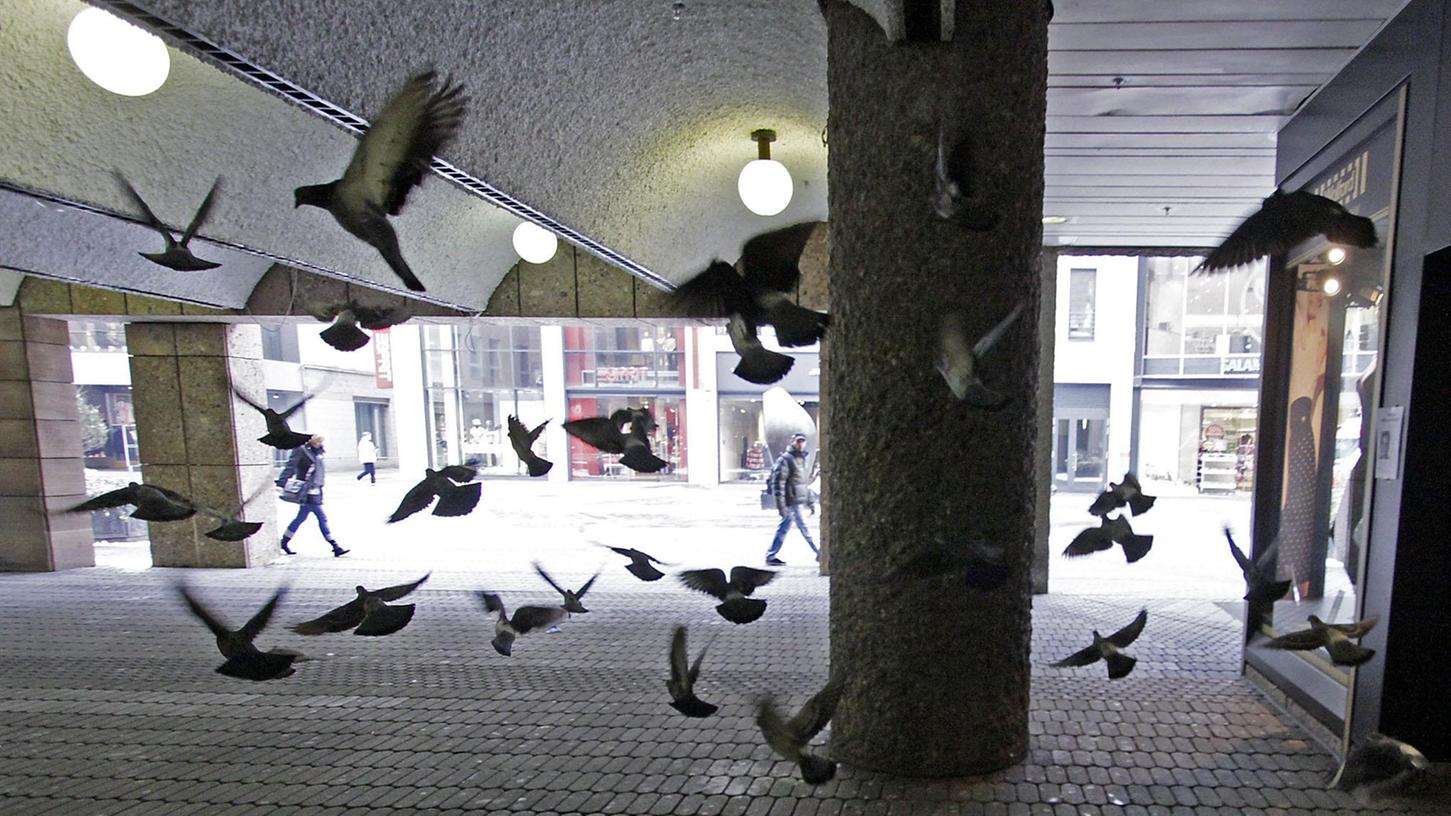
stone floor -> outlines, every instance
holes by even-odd
[[[832,783],[809,788],[761,744],[750,713],[754,697],[769,692],[798,705],[827,677],[827,579],[817,576],[798,537],[789,541],[782,578],[760,592],[771,604],[761,621],[739,628],[716,617],[710,601],[666,580],[644,585],[622,570],[622,561],[589,541],[636,546],[686,567],[758,562],[772,523],[747,490],[660,486],[487,484],[482,507],[467,519],[414,518],[388,529],[379,523],[407,485],[387,477],[375,487],[351,484],[330,488],[328,503],[338,536],[354,553],[334,560],[311,528],[295,540],[302,554],[270,567],[245,571],[147,569],[134,546],[107,546],[99,568],[56,574],[0,574],[0,814],[382,814],[407,813],[849,814],[1291,814],[1386,812],[1451,813],[1447,801],[1390,802],[1368,807],[1324,787],[1334,759],[1278,713],[1237,674],[1238,624],[1210,598],[1063,593],[1036,598],[1031,753],[1023,764],[986,777],[949,781],[897,779],[844,766]],[[280,584],[291,589],[260,645],[299,648],[314,658],[285,680],[256,685],[214,674],[220,661],[208,632],[182,610],[171,585],[184,579],[225,618],[240,623]],[[490,650],[491,627],[471,591],[499,589],[510,606],[552,597],[527,565],[535,557],[575,585],[605,567],[585,604],[593,610],[564,624],[562,633],[525,636],[508,659]],[[431,569],[433,577],[412,597],[419,609],[410,627],[388,638],[300,637],[283,628],[349,599],[354,582],[374,586],[407,581]],[[689,624],[694,649],[714,637],[698,692],[722,708],[711,720],[684,720],[665,704],[666,647],[676,622]],[[1150,609],[1149,627],[1130,651],[1141,661],[1132,676],[1109,683],[1100,667],[1059,670],[1045,665],[1084,644],[1087,628],[1117,629],[1143,605]]]

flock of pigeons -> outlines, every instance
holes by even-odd
[[[453,138],[464,117],[466,103],[461,84],[440,83],[432,70],[415,76],[389,101],[360,141],[341,179],[295,189],[294,205],[324,208],[347,231],[376,249],[409,290],[425,290],[402,256],[389,216],[400,214],[410,191],[423,180],[433,156]],[[818,222],[806,222],[758,235],[747,242],[736,265],[718,260],[672,293],[671,308],[681,316],[726,318],[729,337],[741,360],[734,373],[758,385],[776,382],[791,369],[793,358],[765,348],[757,332],[769,324],[781,346],[803,346],[820,341],[831,321],[827,314],[797,305],[791,298],[799,282],[801,253]],[[1197,267],[1196,272],[1220,271],[1286,251],[1317,234],[1356,248],[1376,245],[1375,225],[1327,198],[1302,191],[1276,191]],[[937,369],[957,400],[983,410],[999,410],[1009,401],[982,381],[982,360],[1022,314],[1023,302],[973,342],[961,312],[941,315]],[[971,231],[994,230],[1000,218],[987,196],[974,195],[971,181],[981,177],[968,136],[953,140],[940,128],[930,208],[937,217]],[[765,699],[758,705],[757,722],[772,750],[798,763],[804,779],[816,785],[833,777],[836,764],[808,752],[805,745],[828,723],[841,693],[835,678],[788,721]],[[1145,557],[1154,536],[1135,534],[1121,507],[1138,517],[1154,505],[1131,473],[1097,497],[1089,511],[1101,522],[1079,533],[1063,553],[1072,558],[1121,546],[1128,564]],[[256,681],[289,676],[300,654],[280,650],[261,652],[253,644],[284,594],[280,591],[239,630],[228,629],[183,587],[183,600],[214,634],[225,661],[218,672]],[[72,507],[75,512],[134,505],[133,517],[156,522],[184,520],[200,513],[219,522],[206,536],[237,542],[262,526],[206,506],[160,486],[133,483]],[[657,427],[647,409],[630,408],[564,423],[568,433],[643,473],[658,472],[668,465],[652,452],[649,435]],[[414,605],[393,605],[428,579],[373,591],[357,586],[355,599],[293,630],[306,636],[350,630],[377,637],[397,632],[411,621]],[[387,520],[393,524],[431,506],[437,516],[462,516],[476,508],[481,492],[473,467],[452,466],[426,472]],[[767,602],[750,596],[776,573],[738,565],[728,576],[721,569],[689,570],[678,576],[686,587],[718,598],[717,613],[736,624],[748,624],[764,615]],[[478,593],[487,614],[497,614],[493,647],[507,657],[517,637],[586,611],[580,601],[595,579],[575,591],[563,589],[540,568],[539,572],[564,598],[559,606],[521,606],[510,616],[497,593]],[[1408,745],[1378,735],[1353,751],[1335,782],[1359,790],[1425,768],[1425,758]],[[369,342],[367,332],[402,323],[411,317],[406,307],[371,306],[350,301],[309,307],[316,319],[332,322],[320,337],[339,350],[354,351]],[[1376,654],[1352,642],[1375,626],[1375,618],[1351,624],[1327,624],[1311,615],[1309,629],[1267,640],[1266,648],[1307,650],[1325,648],[1336,665],[1359,666]],[[216,182],[178,240],[127,181],[116,174],[128,197],[166,243],[163,252],[141,255],[176,271],[199,271],[219,265],[194,256],[188,246],[206,220],[221,182]],[[1145,609],[1131,623],[1106,638],[1094,630],[1092,644],[1052,665],[1062,667],[1106,663],[1111,680],[1130,674],[1136,659],[1123,653],[1148,623]],[[705,651],[688,663],[685,627],[676,627],[670,643],[670,704],[687,717],[708,717],[717,709],[693,694]],[[1251,562],[1226,532],[1230,548],[1245,575],[1249,606],[1262,607],[1285,595],[1289,582],[1275,580],[1275,545]],[[1007,573],[1000,547],[977,543],[966,555],[968,585],[988,588],[1001,582]],[[308,398],[280,413],[238,394],[266,419],[265,444],[287,450],[304,444],[310,435],[290,430],[286,421]],[[544,476],[553,465],[531,450],[548,421],[531,430],[511,415],[507,426],[511,444],[532,477]],[[959,568],[964,554],[930,553],[901,569],[924,574]],[[658,560],[636,549],[610,548],[632,560],[627,569],[643,581],[659,580]]]

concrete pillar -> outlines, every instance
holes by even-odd
[[[253,401],[266,405],[259,327],[213,323],[131,323],[127,327],[137,430],[144,482],[170,488],[222,513],[235,513],[248,498],[244,519],[265,524],[257,534],[242,542],[215,541],[202,535],[217,522],[200,515],[186,521],[149,524],[153,565],[173,567],[246,567],[266,564],[279,555],[279,533],[271,484],[273,478],[272,449],[255,440],[267,431],[260,415],[231,393],[234,386]]]
[[[66,321],[23,316],[18,306],[0,308],[0,569],[47,571],[95,565],[90,516],[86,514],[67,514],[59,512],[86,499],[86,492],[79,418],[72,372]]]
[[[687,428],[686,437],[689,452],[688,467],[688,479],[691,484],[714,486],[720,484],[720,448],[719,411],[716,371],[715,335],[713,327],[688,326],[685,331]]]
[[[1041,254],[1041,295],[1037,327],[1038,349],[1037,436],[1034,453],[1035,507],[1033,556],[1030,577],[1033,594],[1046,594],[1049,590],[1049,566],[1052,558],[1049,547],[1052,474],[1052,444],[1056,296],[1056,283],[1059,251],[1055,248],[1044,248]]]
[[[393,410],[397,432],[395,438],[398,469],[404,478],[420,479],[429,464],[429,453],[432,442],[427,429],[427,413],[422,371],[421,328],[414,324],[403,324],[389,329],[394,378]]]

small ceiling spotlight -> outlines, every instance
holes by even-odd
[[[169,55],[166,45],[156,36],[100,8],[85,8],[72,19],[67,32],[67,46],[73,61],[85,76],[100,87],[118,95],[138,97],[147,95],[162,87],[169,74]]]
[[[1324,294],[1332,297],[1340,293],[1342,286],[1338,278],[1330,276],[1326,276],[1321,282],[1321,289]]]
[[[519,224],[515,229],[512,236],[512,243],[516,252],[522,260],[535,264],[545,263],[553,258],[557,250],[558,240],[555,234],[531,222],[526,221]]]
[[[1326,257],[1328,262],[1333,265],[1340,265],[1347,259],[1347,253],[1344,248],[1336,246],[1329,249]]]
[[[1046,215],[1042,217],[1042,224],[1047,225],[1059,225],[1068,223],[1069,219],[1067,216],[1055,215]]]
[[[752,132],[751,139],[758,144],[758,158],[747,163],[740,173],[738,179],[738,193],[746,208],[759,216],[771,216],[782,212],[792,200],[793,182],[787,167],[770,158],[770,143],[776,139],[775,130],[761,129]]]

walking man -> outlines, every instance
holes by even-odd
[[[820,555],[801,513],[801,505],[811,505],[814,513],[813,494],[809,487],[810,477],[806,467],[807,455],[806,448],[807,436],[799,433],[794,435],[790,446],[777,460],[768,479],[768,488],[774,497],[781,519],[765,559],[767,566],[784,566],[785,562],[778,558],[785,536],[793,523],[800,531],[819,561]]]

